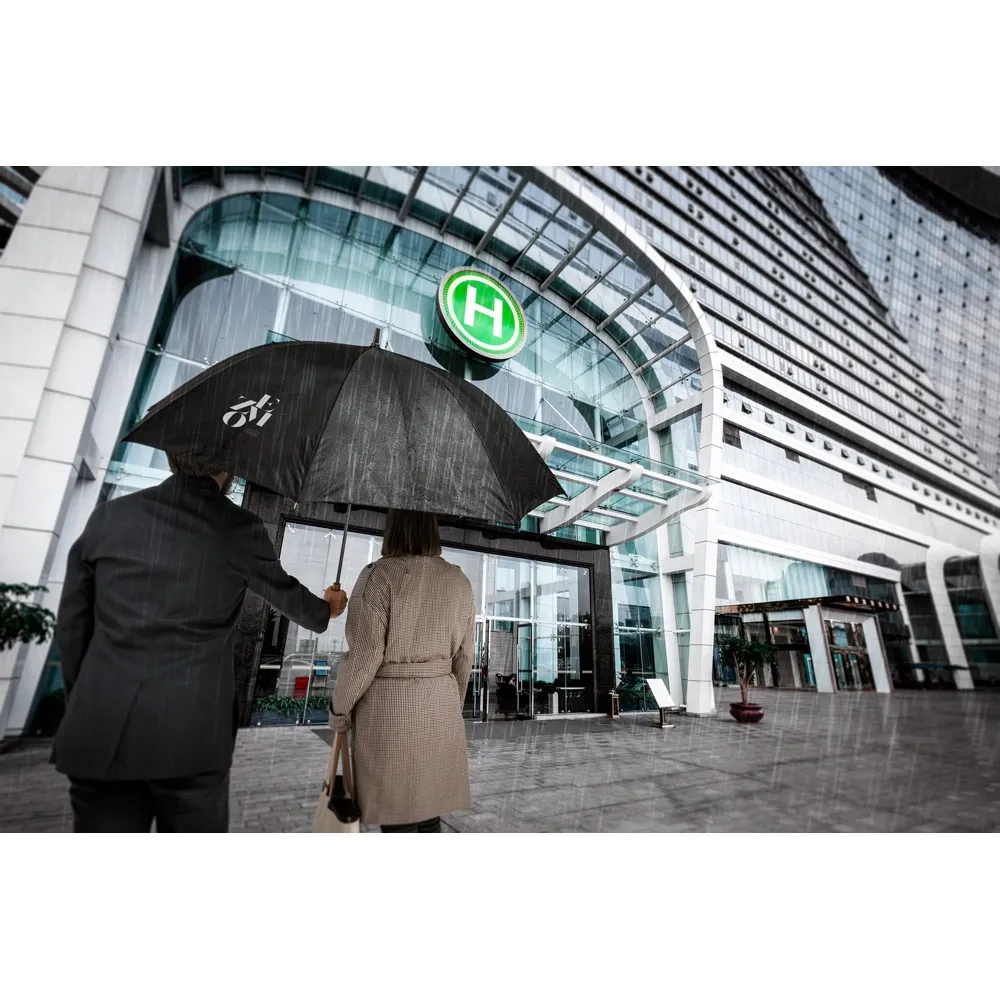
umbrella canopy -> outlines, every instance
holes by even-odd
[[[299,502],[327,502],[422,511],[483,521],[515,524],[541,503],[562,492],[559,482],[515,422],[495,402],[470,383],[430,365],[372,347],[312,342],[275,343],[247,350],[209,368],[158,403],[124,440],[200,460]]]

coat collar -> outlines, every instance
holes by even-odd
[[[175,473],[170,478],[176,482],[178,486],[184,489],[210,493],[219,496],[223,496],[222,492],[213,478],[206,476],[191,476],[180,473]]]

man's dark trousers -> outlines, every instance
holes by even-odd
[[[148,781],[103,781],[70,778],[70,795],[74,818],[74,833],[149,833],[155,819],[156,831],[162,833],[225,833],[228,829],[229,807],[229,771],[215,771],[191,777]]]

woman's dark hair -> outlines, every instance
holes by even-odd
[[[442,549],[437,519],[435,515],[421,512],[390,510],[387,514],[382,550],[383,557],[414,556],[441,556]]]

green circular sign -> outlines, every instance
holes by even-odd
[[[505,361],[517,355],[524,346],[526,337],[526,322],[522,308],[510,291],[494,277],[476,269],[463,267],[452,270],[442,278],[438,291],[438,309],[443,323],[455,341],[469,352],[488,361]]]

